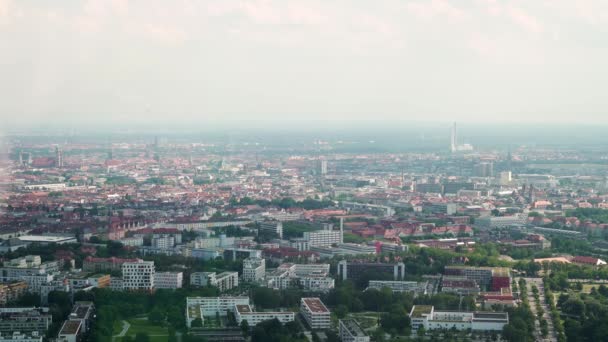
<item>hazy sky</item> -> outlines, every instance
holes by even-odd
[[[210,122],[222,120],[330,120],[507,121],[608,122],[608,0],[342,0],[261,0],[257,1],[121,0],[0,0],[0,124],[55,121],[60,122]]]

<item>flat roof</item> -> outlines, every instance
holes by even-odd
[[[75,237],[71,236],[55,236],[35,235],[26,235],[22,236],[19,236],[18,239],[23,241],[36,242],[61,242],[63,241],[75,239]]]
[[[242,314],[243,313],[251,313],[252,311],[250,305],[236,305],[236,308],[238,312]]]
[[[340,323],[349,331],[352,336],[359,337],[367,336],[364,331],[360,326],[357,321],[350,319],[346,319],[348,320],[340,320]]]
[[[425,305],[416,305],[412,308],[411,317],[421,318],[423,314],[430,314],[433,310],[433,306]]]
[[[79,332],[82,322],[83,321],[77,320],[68,320],[64,322],[64,323],[59,334],[60,335],[73,335]]]
[[[305,304],[310,310],[311,311],[315,313],[322,313],[329,312],[329,311],[324,304],[319,298],[302,298],[302,300]]]

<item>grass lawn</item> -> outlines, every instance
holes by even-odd
[[[149,335],[151,342],[157,342],[166,341],[168,337],[168,332],[167,327],[159,326],[153,324],[149,322],[145,319],[140,320],[138,319],[132,319],[128,321],[131,326],[127,332],[126,335],[134,338],[137,333],[145,333]]]
[[[601,285],[599,284],[583,284],[582,291],[580,292],[589,294],[591,291],[591,289],[595,287],[597,291],[597,288]]]

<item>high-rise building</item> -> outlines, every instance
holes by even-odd
[[[474,176],[479,177],[493,177],[494,175],[494,170],[493,163],[491,162],[483,162],[476,164],[473,168],[473,172]]]

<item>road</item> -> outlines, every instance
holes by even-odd
[[[531,310],[535,317],[535,337],[536,341],[557,342],[557,336],[554,329],[553,322],[550,315],[550,309],[545,300],[544,287],[542,280],[542,278],[523,278],[526,280],[527,294]],[[539,291],[539,298],[541,307],[544,311],[543,318],[547,321],[549,334],[546,338],[542,337],[540,328],[540,324],[536,316],[537,314],[536,302],[532,290],[532,285],[536,285]]]

